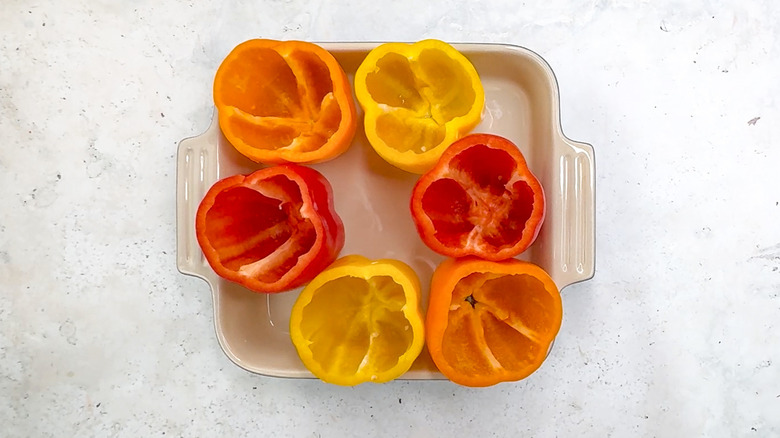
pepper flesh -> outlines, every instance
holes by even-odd
[[[426,343],[434,363],[447,378],[461,385],[477,387],[488,386],[502,382],[520,380],[531,374],[541,366],[560,327],[562,319],[562,306],[559,292],[555,284],[546,272],[536,265],[514,259],[495,262],[470,257],[462,259],[448,259],[437,268],[433,275],[426,318]]]
[[[349,81],[344,71],[332,54],[317,45],[301,41],[278,41],[262,39],[253,39],[238,45],[222,62],[215,76],[213,94],[221,129],[227,139],[240,153],[257,162],[272,164],[289,163],[309,164],[330,160],[346,151],[350,145],[357,126],[356,110]]]
[[[431,168],[447,146],[472,129],[480,122],[484,101],[484,91],[477,71],[466,57],[450,45],[438,40],[425,40],[413,44],[397,43],[387,43],[374,48],[366,57],[356,71],[354,83],[356,96],[365,113],[364,126],[367,139],[378,154],[390,164],[413,173],[422,173]]]
[[[200,204],[196,216],[196,235],[206,260],[219,276],[242,285],[253,291],[270,293],[291,290],[309,281],[336,259],[344,244],[345,237],[343,223],[334,209],[331,186],[322,174],[311,168],[289,164],[261,169],[249,175],[236,175],[220,180],[211,187]]]
[[[471,134],[453,143],[444,153],[434,168],[422,176],[414,186],[410,204],[413,219],[418,232],[425,244],[438,253],[455,258],[472,255],[491,260],[501,260],[514,257],[526,250],[536,239],[545,216],[545,198],[541,184],[529,169],[522,154],[514,144],[505,138],[490,134]]]
[[[329,383],[350,386],[366,382],[380,383],[394,379],[406,372],[420,353],[424,344],[423,317],[420,310],[420,285],[417,276],[410,267],[400,261],[387,259],[372,261],[362,256],[350,255],[339,259],[315,278],[302,291],[292,309],[290,321],[290,336],[303,363],[317,377]]]

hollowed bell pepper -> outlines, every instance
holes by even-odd
[[[397,43],[382,44],[370,51],[357,70],[354,79],[356,97],[365,113],[364,126],[367,139],[376,152],[390,164],[413,173],[422,173],[431,168],[449,144],[471,130],[480,122],[484,101],[484,92],[478,73],[467,58],[450,45],[438,40],[425,40],[413,44]]]
[[[476,256],[490,260],[501,260],[517,256],[530,246],[537,237],[545,215],[545,200],[542,186],[529,169],[522,154],[514,144],[505,138],[490,134],[473,134],[462,138],[447,148],[435,167],[421,177],[414,187],[411,199],[411,212],[418,232],[425,244],[436,252],[451,257]]]
[[[345,237],[343,223],[334,209],[331,186],[322,174],[311,168],[291,164],[265,168],[248,175],[236,175],[220,180],[209,189],[199,206],[196,217],[196,236],[205,258],[218,275],[256,292],[279,292],[293,289],[308,282],[336,259],[344,244]]]
[[[420,284],[414,270],[400,261],[386,259],[373,261],[361,256],[351,255],[338,260],[321,273],[304,288],[292,308],[290,320],[290,336],[302,361],[315,376],[329,383],[351,386],[365,382],[379,383],[395,379],[407,371],[420,353],[424,344],[423,319],[420,309]]]
[[[357,126],[356,111],[349,81],[344,71],[332,54],[315,44],[299,41],[280,41],[253,39],[239,45],[224,59],[216,73],[213,90],[214,101],[217,108],[220,128],[229,142],[242,154],[255,161],[265,163],[314,163],[330,160],[347,150],[350,145]]]
[[[562,304],[558,288],[546,272],[536,265],[514,259],[494,262],[473,258],[447,259],[435,271],[432,278],[426,321],[426,344],[433,360],[440,371],[453,382],[467,386],[488,386],[502,382],[523,379],[539,368],[545,359],[562,322]]]

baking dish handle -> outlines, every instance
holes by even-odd
[[[176,222],[177,236],[177,268],[181,273],[202,278],[208,281],[213,275],[198,244],[195,232],[195,218],[198,205],[208,189],[211,183],[217,179],[218,171],[218,158],[215,151],[209,150],[208,145],[216,142],[213,124],[206,132],[198,136],[185,139],[180,142],[177,154]]]
[[[556,195],[561,213],[561,223],[557,224],[559,232],[554,251],[551,275],[560,289],[575,283],[591,279],[595,272],[595,175],[594,150],[591,145],[574,141],[562,136],[562,153],[558,165],[559,185],[555,188],[561,192]]]

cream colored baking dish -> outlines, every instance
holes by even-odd
[[[493,44],[455,44],[456,48],[471,60],[483,81],[486,100],[482,123],[473,131],[502,135],[517,144],[524,154],[530,167],[544,187],[547,200],[547,215],[537,242],[519,258],[537,263],[549,273],[560,289],[577,282],[589,279],[594,275],[594,159],[592,146],[568,139],[561,131],[557,82],[551,68],[539,55],[522,47]],[[288,334],[289,313],[299,291],[270,295],[254,293],[216,276],[206,262],[197,243],[194,230],[195,211],[204,194],[215,181],[226,176],[254,171],[260,167],[237,153],[221,134],[215,114],[210,127],[201,135],[181,141],[178,149],[177,170],[177,264],[180,272],[205,279],[212,291],[217,339],[225,354],[239,366],[251,372],[272,376],[301,378],[312,377],[297,356]],[[312,166],[322,172],[332,183],[336,208],[345,223],[346,243],[341,255],[357,253],[372,258],[396,258],[416,269],[425,290],[434,268],[443,258],[429,250],[417,236],[408,208],[410,194],[417,177],[386,164],[369,146],[360,126],[349,152],[330,162]],[[329,43],[321,45],[333,53],[351,78],[362,60],[376,43]],[[425,351],[403,378],[408,379],[442,379]],[[427,303],[427,290],[422,301]]]

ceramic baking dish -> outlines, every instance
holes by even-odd
[[[592,146],[567,139],[561,130],[557,82],[551,68],[539,55],[522,47],[493,44],[455,44],[456,48],[471,60],[483,81],[486,99],[482,122],[474,131],[502,135],[517,144],[524,154],[530,167],[544,187],[547,200],[547,215],[537,241],[520,258],[534,262],[545,269],[560,288],[591,278],[594,273],[594,166]],[[180,272],[205,279],[212,291],[217,339],[225,354],[239,366],[251,372],[272,376],[300,378],[312,377],[298,357],[288,334],[289,312],[300,290],[270,295],[251,292],[216,276],[206,262],[197,243],[194,230],[195,211],[205,192],[218,179],[239,173],[248,173],[261,167],[237,153],[221,134],[215,114],[208,131],[180,142],[177,161],[177,262]],[[372,258],[396,258],[416,269],[425,290],[435,266],[444,258],[429,250],[417,236],[408,208],[411,190],[418,176],[397,169],[384,162],[370,147],[359,124],[355,139],[348,152],[333,161],[312,166],[322,172],[332,183],[336,208],[345,223],[346,241],[342,254],[359,254]],[[351,78],[365,56],[376,43],[329,43],[321,45],[331,51]],[[438,379],[442,378],[424,350],[404,379]],[[427,291],[423,291],[423,304],[427,303]]]

